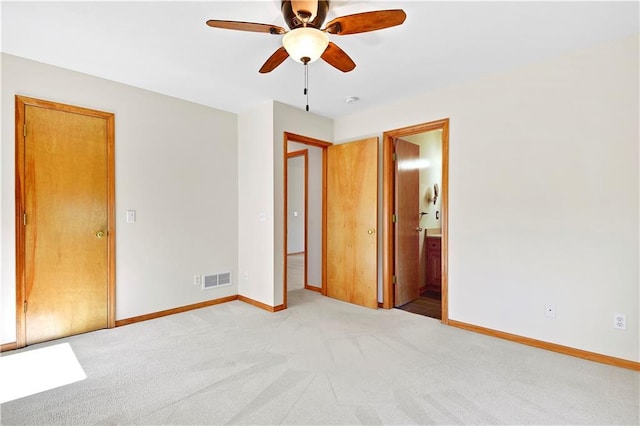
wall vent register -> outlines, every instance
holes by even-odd
[[[204,275],[202,281],[202,289],[204,290],[226,286],[231,285],[231,272],[224,272],[224,273],[208,275]]]

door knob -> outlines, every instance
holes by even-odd
[[[416,230],[418,232],[420,232],[424,229],[421,227],[417,227]]]
[[[367,231],[369,235],[371,235],[375,234],[375,229],[373,228],[369,228],[371,229],[367,229],[369,230]]]
[[[105,232],[103,231],[97,231],[95,235],[98,239],[100,239],[104,237],[105,236]]]

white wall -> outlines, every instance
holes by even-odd
[[[273,287],[275,306],[283,304],[284,254],[284,197],[284,148],[283,135],[284,131],[331,142],[333,138],[333,120],[274,101],[273,127],[273,140],[272,147],[273,151],[274,195],[275,220],[274,227],[275,237],[273,249],[274,253],[274,266],[275,270]],[[310,229],[312,225],[310,220]]]
[[[361,112],[335,121],[334,138],[340,141],[443,118],[450,117],[449,258],[449,315],[451,319],[581,349],[636,361],[640,361],[638,320],[639,302],[639,130],[638,35],[550,60],[396,103],[383,108]],[[627,331],[612,329],[614,312],[627,314]],[[545,302],[557,304],[557,319],[546,319],[543,314]]]
[[[419,186],[420,202],[419,207],[420,211],[428,213],[420,221],[420,226],[425,229],[434,229],[441,228],[441,217],[436,218],[436,213],[441,211],[441,198],[439,195],[435,202],[427,200],[434,194],[433,185],[437,183],[441,192],[442,186],[442,130],[435,130],[419,134],[403,137],[404,140],[417,144],[420,148],[420,158],[427,161],[426,166],[420,169]]]
[[[1,253],[2,257],[1,286],[1,343],[15,342],[15,303],[14,142],[14,96],[18,94],[115,113],[116,199],[116,319],[122,319],[231,295],[237,294],[237,180],[236,115],[105,80],[4,54],[2,58],[1,131]],[[192,283],[194,274],[224,272],[231,270],[235,285],[219,289],[204,291]],[[125,224],[126,209],[136,209],[137,224]]]
[[[305,156],[296,156],[288,159],[288,169],[287,178],[288,184],[287,205],[288,209],[287,214],[287,250],[288,254],[295,253],[305,252],[305,238],[304,234],[305,226],[305,160]]]
[[[238,267],[241,275],[239,282],[239,294],[270,306],[274,306],[274,208],[273,203],[274,195],[273,104],[270,100],[249,111],[239,114],[238,119],[238,137],[239,233]]]

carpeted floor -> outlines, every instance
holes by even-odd
[[[639,385],[640,373],[583,360],[441,325],[437,320],[397,310],[371,310],[333,300],[307,290],[289,292],[289,309],[274,314],[237,301],[109,330],[98,331],[24,349],[28,350],[68,341],[88,379],[2,404],[0,421],[3,425],[172,424],[625,424],[639,424]]]
[[[289,291],[301,289],[305,287],[304,265],[305,253],[298,253],[296,254],[289,254],[287,257],[287,287]]]

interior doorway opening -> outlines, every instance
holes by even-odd
[[[287,211],[285,212],[287,220],[287,268],[285,272],[287,279],[287,291],[303,289],[307,283],[307,261],[308,205],[309,149],[304,149],[287,153]]]
[[[332,143],[308,137],[286,132],[284,132],[284,245],[283,304],[286,310],[288,299],[287,292],[303,288],[326,295],[326,166],[327,157],[326,150]]]
[[[448,232],[448,119],[436,121],[385,132],[383,142],[383,308],[402,307],[406,310],[440,319],[444,324],[448,322],[447,264]]]

